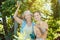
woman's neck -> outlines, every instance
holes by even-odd
[[[31,26],[32,22],[31,21],[27,21],[27,25],[30,26]]]
[[[38,20],[37,22],[39,25],[42,21],[43,20]]]

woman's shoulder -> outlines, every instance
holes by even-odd
[[[42,24],[47,25],[48,25],[47,22],[43,21],[42,20]]]
[[[44,27],[48,28],[48,23],[44,21],[41,23],[45,25],[42,26],[46,26]]]

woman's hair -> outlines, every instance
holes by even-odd
[[[27,14],[31,14],[32,16],[32,14],[29,10],[25,10],[27,11],[24,11],[23,15]]]
[[[31,10],[27,10],[23,12],[22,16],[24,19],[25,15],[26,14],[30,14],[32,17],[32,13],[29,11]]]
[[[40,17],[41,16],[41,12],[40,11],[36,11],[33,13],[39,13]]]

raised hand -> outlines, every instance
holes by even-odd
[[[17,6],[19,9],[20,5],[20,1],[17,1]]]

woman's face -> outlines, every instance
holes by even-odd
[[[34,16],[35,21],[40,21],[41,16],[40,15],[37,11],[36,13],[35,11]]]
[[[28,21],[30,21],[32,17],[31,18],[31,14],[27,13],[26,15],[25,13],[25,19]]]

